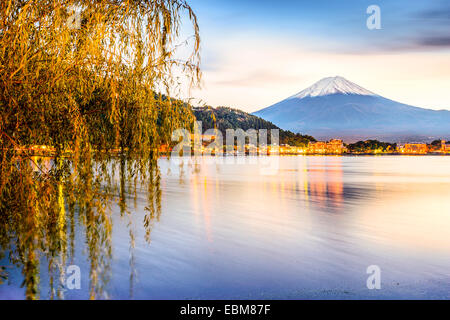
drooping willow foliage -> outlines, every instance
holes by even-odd
[[[26,297],[32,299],[39,298],[39,262],[42,257],[47,257],[50,278],[51,298],[63,297],[62,286],[65,266],[74,255],[74,220],[79,219],[83,225],[90,261],[91,298],[102,298],[108,262],[111,256],[111,223],[110,207],[111,199],[118,199],[122,215],[129,214],[124,192],[134,193],[140,185],[149,188],[148,214],[143,222],[148,229],[159,215],[160,207],[159,173],[156,163],[158,146],[171,140],[170,135],[175,128],[192,126],[193,115],[187,107],[170,99],[170,93],[182,81],[196,86],[200,78],[199,61],[199,31],[195,14],[186,2],[181,0],[2,0],[0,4],[0,259],[7,257],[13,263],[22,268]],[[44,145],[53,150],[50,158],[35,158],[30,148],[35,145]],[[182,20],[190,21],[191,38],[186,41],[180,38]],[[188,48],[190,52],[186,57],[181,56],[179,47]],[[0,265],[0,284],[8,271]],[[135,242],[130,233],[130,247]],[[145,238],[150,239],[149,229]]]

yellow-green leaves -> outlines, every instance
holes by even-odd
[[[70,253],[68,242],[74,241],[70,228],[76,211],[83,223],[91,261],[91,296],[96,299],[101,293],[101,282],[111,249],[111,220],[108,209],[117,189],[110,169],[117,153],[128,163],[134,163],[123,168],[125,176],[150,186],[159,185],[159,176],[155,170],[158,145],[169,142],[172,130],[179,127],[189,127],[194,119],[189,108],[165,95],[155,94],[166,87],[171,93],[178,84],[179,69],[195,85],[199,80],[199,31],[195,15],[184,0],[35,0],[31,1],[5,0],[0,2],[0,253],[11,250],[14,263],[22,265],[27,298],[39,298],[39,260],[43,255],[48,257],[54,271],[55,262],[64,263],[67,259],[55,259]],[[177,50],[183,39],[179,39],[182,14],[187,15],[191,22],[194,35],[189,54],[180,60]],[[52,150],[52,155],[43,162],[50,170],[40,170],[32,158],[35,145],[45,146]],[[154,217],[158,207],[159,192],[155,191],[149,199],[150,216]],[[56,289],[55,298],[61,294]]]

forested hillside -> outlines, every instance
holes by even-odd
[[[280,129],[280,144],[288,144],[292,146],[303,146],[307,145],[309,141],[316,141],[313,137],[283,130],[272,123],[263,119],[240,110],[227,107],[219,107],[215,108],[209,107],[200,107],[196,108],[192,108],[197,121],[202,121],[203,130],[215,128],[219,129],[225,137],[225,133],[226,129],[235,129],[240,128],[244,130],[253,129],[259,130],[260,129],[266,129],[270,132],[270,129]]]

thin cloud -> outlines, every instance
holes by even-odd
[[[219,80],[212,82],[217,85],[232,86],[247,86],[251,87],[256,86],[266,86],[274,82],[281,84],[286,84],[294,82],[298,82],[304,80],[304,77],[300,76],[286,74],[278,72],[273,72],[261,70],[262,71],[257,71],[248,73],[240,77],[233,78],[229,79]]]
[[[436,36],[432,37],[420,39],[419,44],[419,45],[427,47],[449,47],[450,49],[450,36],[434,37]]]
[[[434,21],[439,23],[440,22],[449,22],[450,20],[450,6],[446,5],[446,6],[437,7],[432,9],[424,10],[418,13],[417,17],[425,19]]]

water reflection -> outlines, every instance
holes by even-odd
[[[52,299],[64,299],[67,277],[66,272],[67,266],[74,264],[77,248],[85,244],[83,255],[88,259],[89,273],[89,298],[93,299],[108,298],[108,284],[110,277],[112,258],[112,228],[111,206],[116,202],[120,210],[120,215],[129,230],[129,241],[130,297],[133,297],[133,287],[135,280],[135,243],[133,211],[129,207],[129,202],[134,202],[134,209],[137,204],[137,189],[146,187],[147,201],[143,224],[146,230],[145,239],[150,243],[151,230],[155,221],[159,220],[161,209],[160,173],[156,161],[150,162],[148,171],[139,171],[135,162],[123,158],[89,165],[87,170],[82,171],[70,170],[73,163],[63,158],[58,159],[34,157],[28,162],[20,162],[21,170],[14,172],[15,176],[2,186],[0,197],[0,263],[2,270],[0,281],[10,284],[18,277],[14,272],[16,267],[21,273],[25,299],[47,298]],[[47,288],[48,292],[40,292],[39,288]],[[129,194],[134,194],[134,198],[130,199]],[[143,176],[148,172],[148,177]]]
[[[304,174],[306,175],[305,180],[307,183],[308,200],[314,204],[321,208],[330,208],[334,210],[337,210],[342,207],[344,195],[344,183],[343,178],[342,157],[317,157],[315,162]]]
[[[261,175],[258,166],[244,162],[238,165],[217,164],[200,159],[195,163],[173,164],[164,159],[151,163],[144,180],[134,162],[124,158],[115,159],[105,163],[93,163],[90,170],[78,175],[68,174],[71,164],[64,160],[38,159],[29,168],[28,174],[15,179],[32,179],[33,187],[26,188],[20,183],[11,184],[2,195],[0,222],[0,278],[5,282],[0,288],[0,298],[48,298],[52,299],[77,298],[147,298],[151,299],[242,298],[444,298],[449,291],[450,245],[448,236],[450,204],[447,196],[450,191],[450,169],[445,158],[349,157],[281,157],[277,175]],[[366,267],[372,264],[380,265],[383,271],[383,291],[369,292],[365,289]],[[81,265],[83,277],[82,288],[79,292],[66,290],[67,265]],[[65,173],[50,181],[41,172],[58,169]],[[15,215],[26,210],[33,214]]]

